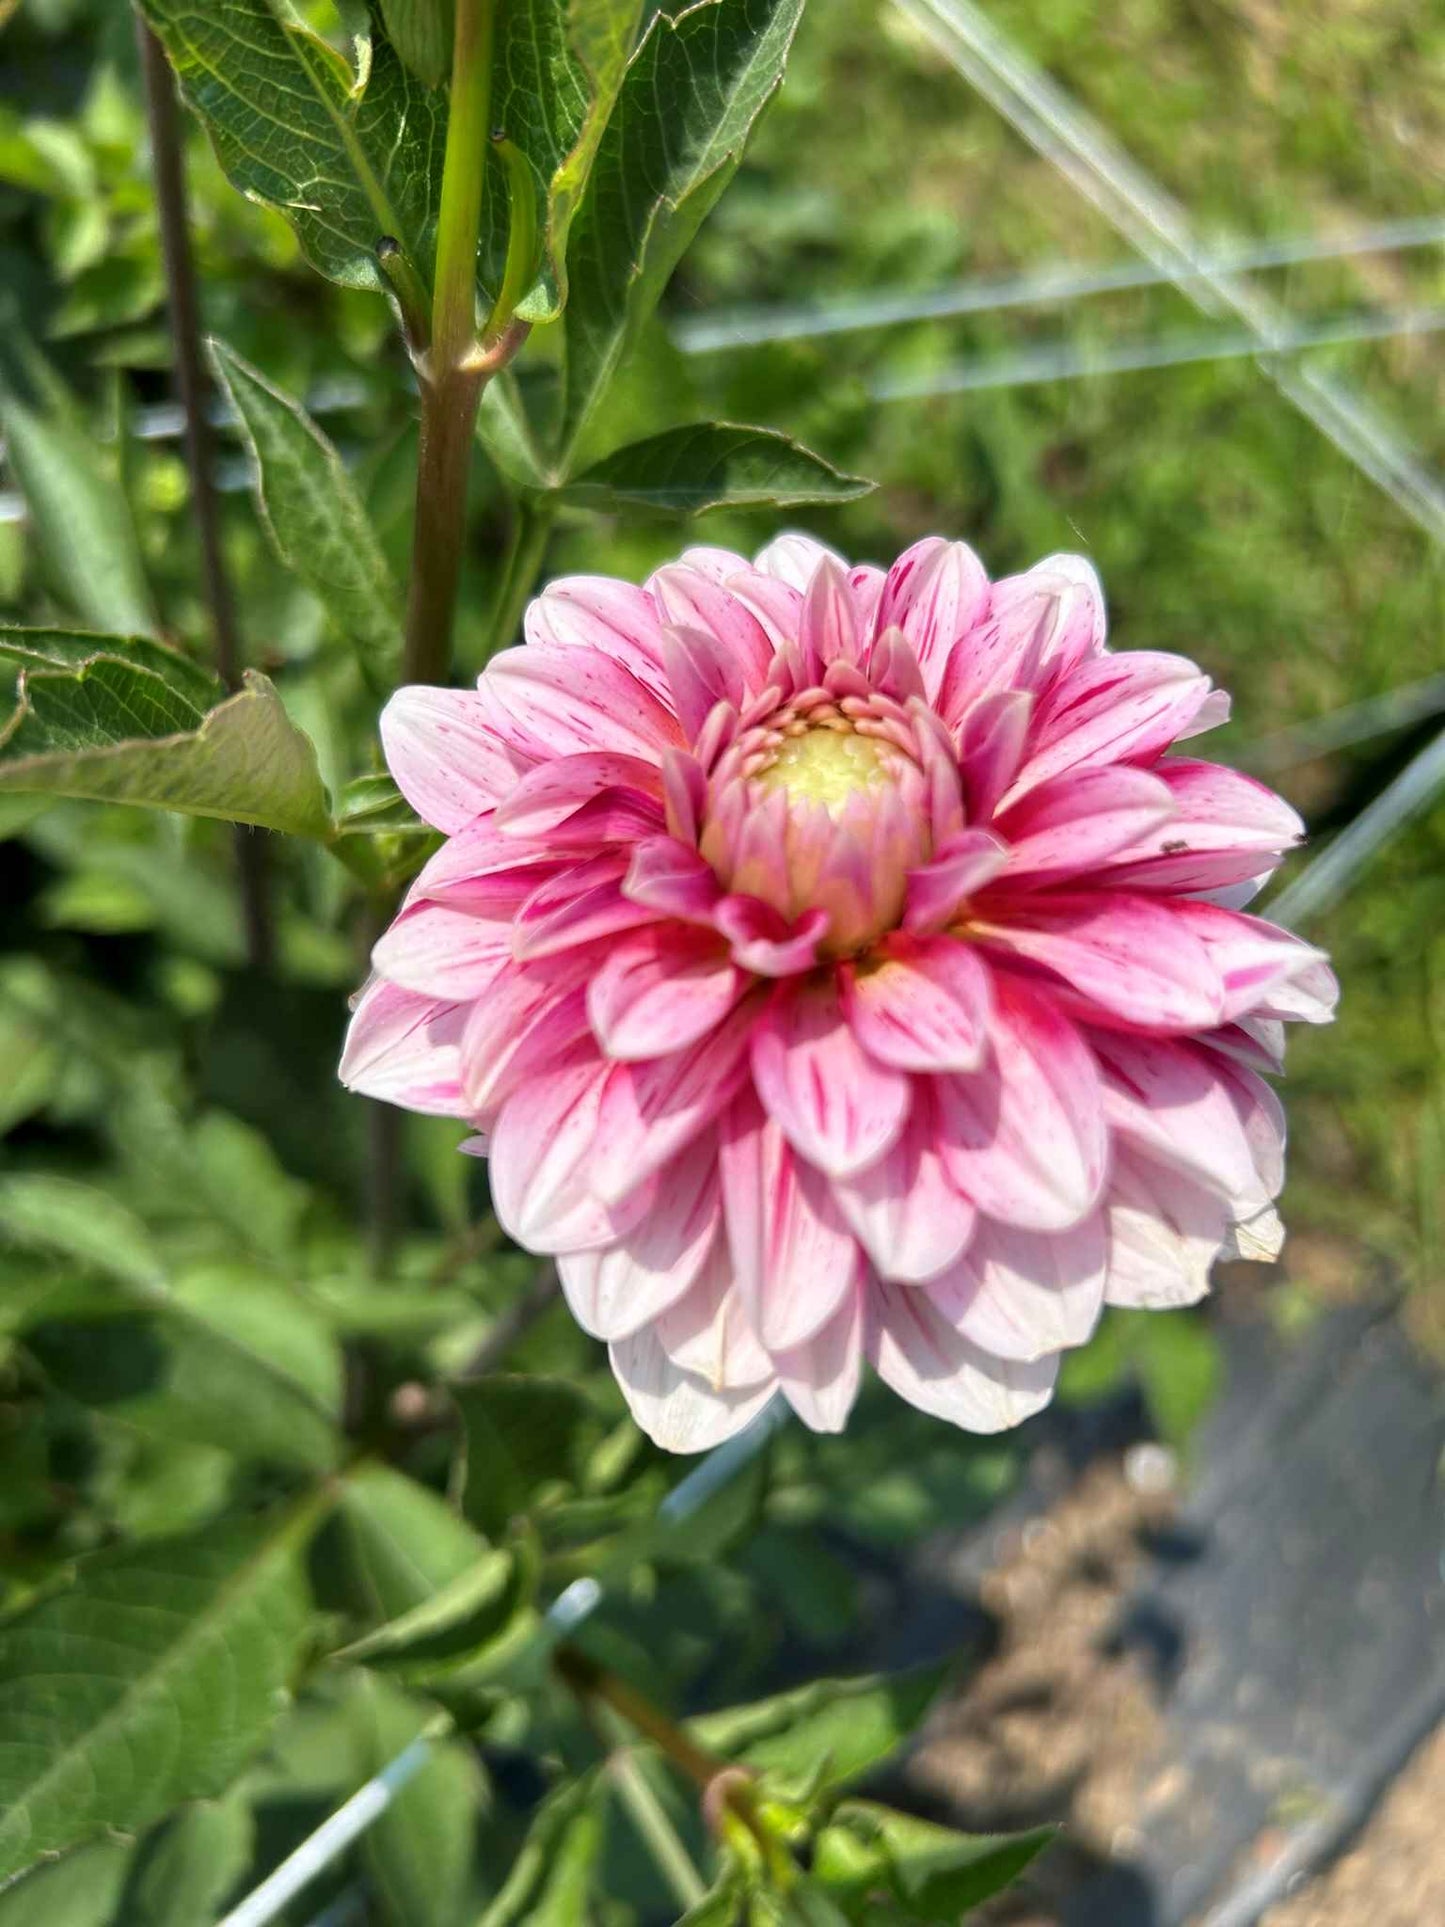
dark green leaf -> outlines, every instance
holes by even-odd
[[[9,396],[0,401],[0,423],[4,429],[8,464],[26,503],[36,542],[53,594],[88,624],[149,633],[157,624],[130,506],[96,445],[70,423],[42,417]]]
[[[228,1897],[250,1863],[255,1829],[250,1805],[243,1795],[233,1794],[225,1800],[198,1802],[185,1806],[145,1841],[133,1865],[116,1927],[212,1927]]]
[[[317,1543],[327,1580],[343,1582],[334,1590],[338,1604],[373,1623],[398,1619],[474,1568],[487,1551],[486,1542],[434,1492],[394,1468],[377,1463],[360,1466],[348,1479],[338,1508]]]
[[[349,286],[386,287],[374,254],[379,238],[394,237],[428,280],[445,136],[446,100],[409,74],[388,43],[376,41],[359,77],[339,54],[274,0],[143,0],[143,12],[167,50],[187,99],[206,123],[223,167],[241,191],[280,210],[292,222],[312,263],[329,278]]]
[[[433,1741],[427,1761],[362,1838],[362,1858],[379,1903],[378,1927],[460,1927],[468,1901],[478,1822],[489,1792],[474,1750],[458,1742]],[[432,1711],[381,1679],[367,1679],[360,1703],[369,1731],[371,1772],[378,1772],[422,1732]]]
[[[0,624],[0,659],[11,661],[23,668],[77,670],[103,656],[151,670],[201,712],[216,704],[223,693],[222,686],[211,673],[167,645],[143,637],[51,628],[28,628]]]
[[[703,0],[675,17],[658,12],[628,67],[577,213],[569,248],[570,293],[566,311],[567,386],[562,438],[565,474],[572,451],[636,331],[654,307],[686,247],[736,170],[753,123],[780,83],[803,0]]]
[[[454,29],[454,0],[380,0],[382,16],[389,40],[406,67],[429,87],[437,87],[448,78],[451,67]]]
[[[304,410],[220,341],[211,342],[213,367],[236,411],[251,461],[259,511],[280,559],[320,600],[337,629],[355,646],[364,668],[379,687],[393,683],[400,653],[401,597],[365,508],[337,452]]]
[[[52,1174],[39,1172],[9,1176],[0,1182],[0,1236],[24,1248],[43,1250],[142,1289],[158,1287],[164,1279],[163,1262],[144,1224],[123,1203],[97,1188]]]
[[[585,1927],[589,1918],[588,1905],[603,1844],[604,1828],[597,1775],[588,1773],[568,1783],[547,1798],[537,1810],[526,1840],[499,1895],[482,1917],[477,1927]]]
[[[703,1716],[690,1722],[690,1729],[707,1748],[816,1792],[841,1787],[887,1757],[913,1731],[940,1686],[941,1669],[930,1667],[895,1675],[819,1681],[761,1702]]]
[[[472,1656],[505,1629],[520,1601],[518,1562],[510,1552],[490,1549],[471,1567],[420,1604],[335,1655],[336,1660],[417,1669]]]
[[[244,689],[204,714],[183,682],[122,658],[123,639],[114,637],[112,648],[73,671],[27,669],[22,676],[20,703],[0,734],[0,793],[22,792],[133,804],[231,820],[303,835],[324,835],[328,828],[325,796],[312,743],[289,719],[269,679],[247,671]]]
[[[894,1891],[916,1919],[951,1922],[1008,1887],[1055,1836],[1055,1829],[1046,1827],[1014,1836],[972,1836],[869,1802],[848,1800],[832,1815],[831,1828],[847,1833],[864,1848],[880,1852],[891,1874]]]
[[[866,479],[844,474],[794,440],[774,431],[724,423],[681,426],[622,448],[581,474],[559,493],[563,502],[605,511],[633,509],[687,517],[720,508],[770,507],[781,508],[856,500],[873,487]]]
[[[221,1794],[263,1741],[282,1704],[309,1617],[298,1555],[316,1519],[312,1504],[269,1520],[217,1528],[197,1536],[94,1558],[72,1583],[8,1624],[0,1642],[0,1879],[107,1829],[130,1831],[145,1827],[182,1801]]]
[[[549,1487],[576,1482],[588,1443],[595,1443],[600,1427],[586,1396],[566,1380],[496,1374],[452,1387],[465,1426],[467,1443],[466,1512],[486,1533],[499,1537],[513,1518],[526,1512]]]

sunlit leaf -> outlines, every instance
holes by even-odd
[[[772,430],[721,423],[704,423],[675,428],[619,449],[569,482],[559,494],[563,502],[610,512],[632,509],[667,515],[690,516],[721,508],[771,507],[780,509],[852,501],[868,493],[873,485],[862,478],[845,474],[789,437]]]
[[[807,1786],[812,1793],[845,1785],[885,1758],[911,1733],[938,1690],[941,1669],[929,1667],[905,1673],[838,1680],[820,1680],[760,1702],[693,1719],[689,1728],[703,1745],[759,1770]]]
[[[265,1521],[222,1526],[201,1535],[93,1558],[71,1584],[6,1625],[0,1642],[0,1878],[106,1830],[134,1830],[148,1825],[183,1800],[219,1795],[262,1742],[282,1705],[309,1616],[298,1556],[317,1516],[310,1504]]]
[[[253,481],[259,510],[280,560],[317,596],[337,629],[356,649],[364,667],[377,686],[390,687],[400,655],[401,595],[359,495],[335,448],[302,408],[222,342],[211,343],[215,370],[237,413],[253,470]]]

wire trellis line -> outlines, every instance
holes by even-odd
[[[1190,330],[1099,345],[1065,342],[1024,349],[1009,355],[980,357],[913,374],[880,377],[869,386],[870,399],[884,402],[1028,385],[1234,359],[1261,359],[1258,337],[1245,329]],[[1296,355],[1313,349],[1414,336],[1445,330],[1445,306],[1382,314],[1347,316],[1294,328],[1274,339],[1269,358]]]
[[[691,355],[1030,307],[1064,303],[1102,294],[1176,284],[1189,275],[1165,271],[1144,259],[1092,266],[1061,262],[1017,275],[967,281],[931,290],[906,290],[796,304],[743,307],[682,318],[672,323],[672,338],[681,351]],[[1341,235],[1300,235],[1218,248],[1199,263],[1199,279],[1445,244],[1445,218],[1419,217],[1379,224]]]
[[[1130,158],[1091,116],[1023,53],[969,0],[894,0],[906,17],[923,31],[979,93],[1150,262],[1211,320],[1236,320],[1256,336],[1263,372],[1342,454],[1390,496],[1400,510],[1437,541],[1445,542],[1445,490],[1413,451],[1358,396],[1320,371],[1296,367],[1278,352],[1279,339],[1290,331],[1290,319],[1274,300],[1237,276],[1214,268],[1183,207]]]
[[[418,1736],[340,1806],[219,1923],[217,1927],[268,1927],[287,1905],[361,1837],[428,1762],[437,1732]],[[672,1523],[682,1522],[699,1511],[760,1453],[787,1418],[789,1406],[777,1396],[750,1424],[703,1459],[661,1502],[658,1516]],[[548,1648],[560,1643],[593,1613],[605,1595],[601,1581],[589,1576],[573,1581],[553,1603],[544,1618],[540,1637]]]

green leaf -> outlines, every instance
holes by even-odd
[[[479,1819],[490,1791],[474,1751],[462,1743],[435,1741],[426,1762],[362,1838],[362,1857],[379,1904],[378,1927],[460,1927],[469,1894]],[[359,1702],[369,1730],[371,1772],[378,1772],[423,1731],[431,1715],[428,1709],[384,1680],[368,1679]]]
[[[452,1387],[466,1430],[466,1483],[464,1501],[467,1514],[489,1535],[500,1536],[513,1518],[528,1511],[551,1486],[576,1484],[588,1445],[595,1444],[601,1426],[587,1398],[577,1387],[565,1380],[497,1374]]]
[[[148,1290],[163,1283],[163,1262],[143,1222],[117,1200],[98,1188],[47,1173],[15,1174],[0,1181],[0,1235],[24,1247],[48,1251],[133,1286]]]
[[[724,423],[707,423],[675,428],[626,446],[582,473],[559,492],[563,503],[605,511],[636,509],[660,514],[690,516],[721,508],[786,507],[854,501],[874,486],[865,479],[843,473],[795,441],[776,431]]]
[[[110,637],[104,650],[72,671],[31,668],[22,673],[19,704],[0,734],[0,794],[18,792],[132,804],[230,820],[297,834],[323,836],[328,828],[326,800],[312,744],[290,721],[269,679],[248,670],[243,689],[206,713],[194,699],[184,675],[175,678],[124,658],[124,638]]]
[[[473,1569],[487,1551],[486,1542],[433,1491],[394,1468],[378,1463],[361,1466],[349,1477],[340,1503],[318,1544],[327,1551],[323,1564],[329,1588],[346,1609],[372,1622],[397,1620]]]
[[[53,594],[84,621],[100,628],[154,632],[156,616],[131,512],[125,494],[105,465],[100,449],[71,423],[44,418],[11,397],[0,398],[0,425],[5,430],[7,462],[27,507],[39,554]]]
[[[222,684],[208,671],[167,645],[145,637],[53,628],[29,628],[0,623],[0,657],[21,667],[77,671],[102,656],[129,663],[155,673],[200,711],[210,708],[223,694]]]
[[[96,1840],[52,1864],[39,1866],[0,1895],[0,1927],[111,1927],[134,1849],[133,1843],[114,1840]]]
[[[168,52],[186,98],[207,125],[221,164],[240,191],[281,211],[294,225],[306,254],[319,271],[344,285],[385,289],[374,251],[381,237],[394,237],[429,281],[445,138],[446,100],[411,76],[384,39],[365,49],[359,74],[325,41],[301,26],[280,0],[143,0],[142,11]]]
[[[677,16],[656,13],[627,70],[578,210],[569,247],[570,292],[565,319],[567,382],[562,435],[564,466],[635,333],[654,307],[690,240],[734,174],[755,120],[780,83],[803,0],[701,0]]]
[[[249,1800],[234,1793],[224,1800],[198,1802],[185,1806],[144,1842],[133,1867],[116,1927],[212,1927],[230,1893],[250,1865],[255,1829]]]
[[[416,814],[402,796],[393,779],[389,775],[379,774],[356,778],[347,784],[340,797],[335,826],[336,836],[375,835],[426,836],[436,834]]]
[[[338,1661],[418,1669],[472,1656],[505,1629],[520,1602],[518,1562],[510,1552],[493,1549],[485,1551],[476,1563],[424,1601],[332,1656]]]
[[[562,1786],[539,1805],[524,1844],[499,1895],[477,1923],[481,1927],[585,1927],[590,1917],[588,1908],[604,1840],[604,1815],[598,1798],[598,1775],[590,1772]]]
[[[1056,1828],[1046,1827],[1014,1836],[972,1836],[869,1802],[848,1800],[834,1812],[829,1828],[848,1835],[862,1847],[881,1854],[895,1892],[916,1919],[956,1922],[961,1913],[978,1906],[1010,1885],[1056,1836]],[[833,1864],[836,1879],[838,1854],[825,1857]]]
[[[304,410],[223,343],[213,340],[210,359],[237,414],[251,463],[259,513],[282,563],[314,593],[341,634],[354,644],[364,669],[377,687],[390,687],[400,660],[401,596],[360,497],[337,451]]]
[[[555,318],[567,301],[566,259],[569,229],[622,80],[642,9],[640,0],[515,0],[501,11],[494,65],[493,122],[524,155],[533,178],[539,208],[544,260],[517,312],[525,319],[538,322]],[[488,170],[480,257],[482,285],[494,293],[501,283],[510,219],[505,170],[495,165]]]
[[[818,1681],[763,1701],[703,1716],[689,1722],[689,1729],[705,1747],[816,1792],[834,1789],[854,1779],[890,1755],[914,1729],[939,1688],[940,1668],[927,1667],[900,1674]]]
[[[439,87],[448,77],[451,69],[454,29],[454,0],[380,0],[382,16],[388,38],[406,67],[429,87]]]
[[[0,1639],[0,1879],[106,1830],[133,1831],[147,1826],[184,1800],[220,1795],[261,1745],[282,1706],[310,1616],[298,1555],[318,1515],[314,1501],[270,1520],[225,1525],[194,1537],[96,1557],[84,1566],[73,1584],[7,1624]]]

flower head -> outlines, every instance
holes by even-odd
[[[756,559],[697,548],[640,588],[601,578],[556,581],[528,611],[526,644],[494,659],[474,692],[403,688],[382,717],[389,766],[412,806],[447,837],[380,944],[346,1044],[342,1078],[373,1097],[474,1122],[501,1223],[522,1245],[554,1255],[574,1315],[603,1341],[638,1422],[664,1446],[700,1450],[740,1428],[779,1388],[811,1427],[842,1427],[866,1362],[913,1404],[980,1432],[1016,1424],[1048,1401],[1061,1351],[1087,1339],[1103,1305],[1181,1306],[1202,1296],[1216,1255],[1273,1256],[1281,1235],[1271,1204],[1282,1183],[1283,1114],[1262,1073],[1279,1068],[1283,1020],[1327,1021],[1335,986],[1320,952],[1238,908],[1302,834],[1295,812],[1254,780],[1170,750],[1223,719],[1228,706],[1193,663],[1171,654],[1108,652],[1099,585],[1080,558],[1056,557],[992,585],[968,548],[931,538],[883,573],[789,535]]]

